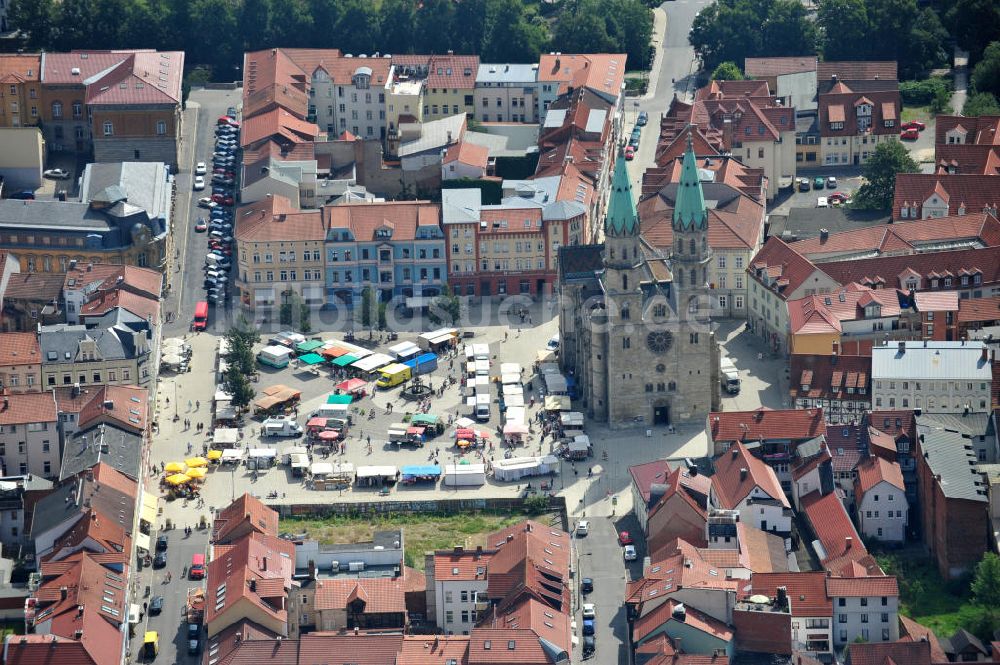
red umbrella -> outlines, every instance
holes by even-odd
[[[327,423],[327,419],[323,417],[315,417],[310,419],[307,423],[307,427],[325,427]]]
[[[340,433],[332,430],[324,430],[318,434],[318,438],[322,440],[327,440],[331,441],[339,439]]]
[[[475,434],[473,430],[468,428],[462,428],[456,430],[455,435],[457,439],[475,439]]]
[[[341,382],[334,387],[345,392],[350,392],[365,387],[366,383],[363,379],[353,378]]]

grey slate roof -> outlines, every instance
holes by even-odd
[[[130,359],[136,356],[137,350],[133,342],[131,333],[126,330],[124,326],[118,325],[108,328],[88,328],[82,325],[57,324],[41,327],[39,341],[43,364],[73,362],[78,350],[79,343],[87,338],[95,340],[99,351],[104,360],[115,360]],[[107,315],[101,319],[106,319]]]
[[[102,423],[78,432],[68,439],[65,446],[59,480],[64,480],[90,468],[102,461],[111,466],[130,478],[138,480],[142,440],[142,436],[124,430],[107,423]]]
[[[134,520],[135,498],[106,485],[100,486],[93,480],[81,475],[81,477],[69,479],[35,504],[31,529],[32,539],[77,516],[81,516],[88,506],[109,518],[117,521],[129,530]]]
[[[948,498],[961,499],[986,503],[987,499],[986,489],[975,467],[977,460],[969,441],[957,433],[918,425],[921,450],[924,454],[924,459],[933,474],[941,476],[940,484],[944,495]]]
[[[64,231],[93,232],[107,232],[113,227],[104,215],[94,211],[85,203],[66,201],[23,201],[11,199],[0,200],[0,228],[47,228],[56,227]]]
[[[834,233],[885,224],[890,221],[889,215],[882,211],[865,211],[833,207],[821,208],[812,207],[808,208],[791,208],[787,215],[770,215],[768,237],[779,237],[788,242],[816,237],[820,236],[820,229],[827,229],[830,233]],[[822,194],[816,193],[817,198]]]
[[[114,163],[95,163],[87,165],[81,181],[81,200],[86,201],[108,199],[113,202],[127,199],[128,203],[145,211],[151,219],[168,219],[170,211],[170,185],[168,172],[165,164],[153,162],[118,162]]]
[[[953,414],[922,414],[916,416],[916,422],[918,426],[925,426],[931,428],[952,431],[968,436],[986,436],[990,423],[990,413],[955,413]]]
[[[565,282],[583,280],[596,280],[596,273],[603,270],[603,244],[597,245],[587,245],[565,246],[559,248],[558,252],[559,272],[561,281]]]
[[[992,371],[990,363],[981,356],[986,346],[981,342],[913,341],[900,342],[882,346],[875,346],[872,351],[872,366],[871,375],[873,379],[950,380],[966,380],[976,382],[992,382]],[[899,345],[903,345],[906,352],[899,352]]]
[[[479,65],[476,78],[477,88],[481,83],[502,82],[525,83],[533,83],[537,81],[537,65],[529,64],[493,64],[487,63]]]

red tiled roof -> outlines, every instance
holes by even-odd
[[[866,576],[862,577],[827,577],[826,582],[827,595],[831,598],[850,597],[899,596],[899,590],[896,576]]]
[[[551,53],[540,55],[537,82],[560,82],[560,94],[567,85],[571,84],[575,87],[587,87],[613,99],[621,94],[626,68],[627,54],[557,54]]]
[[[871,356],[839,355],[835,359],[829,355],[793,354],[790,359],[791,396],[795,399],[801,398],[861,401],[871,401],[869,388],[871,372]],[[858,387],[866,389],[866,393],[862,394],[857,391]],[[848,388],[855,388],[853,394],[848,392]],[[806,373],[812,373],[807,382]],[[808,384],[808,390],[803,390],[804,384]]]
[[[935,119],[935,147],[939,150],[941,146],[957,145],[1000,145],[1000,116],[986,116],[972,117],[949,115],[937,115]],[[947,144],[947,133],[955,129],[959,129],[967,134],[962,144]]]
[[[459,553],[452,551],[440,551],[434,553],[434,574],[435,580],[473,580],[486,578],[486,564],[496,551],[489,549],[479,553],[472,551],[463,551]]]
[[[489,151],[488,148],[465,141],[461,141],[448,147],[443,162],[445,164],[457,161],[460,163],[484,169],[488,166]]]
[[[916,424],[913,410],[904,411],[894,410],[869,411],[868,418],[869,425],[897,439],[901,436],[906,436],[912,443],[916,438]]]
[[[722,566],[716,566],[705,557],[714,558],[713,550],[705,548],[696,548],[682,539],[676,538],[653,555],[657,558],[645,570],[642,578],[628,583],[626,587],[625,602],[639,606],[650,601],[654,601],[671,594],[682,588],[697,588],[713,590],[736,590],[738,586],[736,580],[727,578]],[[731,559],[720,563],[732,563]]]
[[[427,87],[431,88],[458,89],[470,89],[474,88],[479,65],[479,56],[473,55],[431,55],[428,65]]]
[[[898,642],[872,643],[853,643],[848,645],[847,662],[851,665],[931,665],[931,651],[929,642],[921,642],[900,641]]]
[[[537,634],[526,628],[519,629],[478,627],[472,629],[469,639],[468,665],[549,665],[552,661],[547,650],[542,645]],[[565,651],[570,652],[568,646]]]
[[[400,634],[376,634],[344,635],[318,632],[302,634],[299,639],[299,645],[297,665],[324,665],[328,663],[350,663],[358,665],[396,665],[398,656],[403,646],[404,636]],[[253,662],[258,663],[269,659],[267,654],[261,654],[262,659]]]
[[[835,292],[818,295],[812,295],[787,302],[790,328],[792,334],[812,334],[842,332],[842,321],[853,321],[865,318],[864,308],[874,303],[879,305],[881,318],[898,317],[902,310],[902,304],[907,301],[907,293],[893,289],[881,289],[877,290],[852,283]]]
[[[822,496],[818,489],[801,498],[800,504],[812,528],[814,534],[821,544],[826,556],[819,556],[824,566],[830,561],[846,553],[857,558],[867,555],[867,551],[851,521],[841,500],[835,491]],[[847,538],[852,538],[849,549]]]
[[[13,366],[41,364],[40,349],[36,332],[8,332],[0,334],[0,366]]]
[[[781,297],[786,298],[801,286],[815,273],[827,273],[827,263],[820,269],[779,238],[771,236],[750,263],[749,276],[775,292]],[[767,279],[760,276],[766,271]]]
[[[45,84],[77,85],[86,87],[86,103],[97,105],[155,104],[180,104],[182,94],[181,85],[184,63],[184,52],[177,51],[163,52],[136,49],[132,50],[93,51],[74,51],[70,53],[46,53],[42,61],[44,66],[41,81]]]
[[[856,493],[859,500],[865,494],[883,481],[901,490],[905,489],[901,470],[898,464],[873,455],[860,462],[856,468],[858,476],[856,483]]]
[[[947,207],[946,215],[956,215],[963,206],[967,212],[981,212],[987,206],[994,208],[1000,205],[1000,195],[994,175],[901,173],[897,175],[892,210],[893,219],[902,219],[901,209],[905,206],[915,209],[918,218],[924,217],[923,208],[924,204],[936,191]]]
[[[757,97],[770,98],[770,93],[768,83],[761,80],[747,79],[745,80],[711,80],[703,87],[697,90],[695,94],[695,101],[702,101],[708,99],[718,99],[748,97]]]
[[[279,106],[304,119],[308,108],[308,97],[305,91],[309,81],[308,75],[288,55],[286,49],[266,49],[264,50],[244,53],[243,119],[251,118],[259,112]],[[326,52],[339,56],[339,51],[332,49]]]
[[[124,309],[148,321],[158,321],[160,308],[158,299],[153,299],[122,289],[118,289],[108,292],[101,292],[79,309],[81,317],[100,316],[117,307]]]
[[[148,418],[148,390],[137,386],[105,385],[94,391],[90,399],[79,411],[78,424],[80,428],[85,428],[95,421],[102,418],[116,422],[126,429],[141,432],[145,430]]]
[[[323,241],[326,236],[321,210],[297,211],[286,197],[273,195],[237,209],[235,236],[239,242],[263,242],[283,240],[288,241]]]
[[[155,270],[130,266],[119,266],[108,264],[78,264],[76,267],[67,271],[63,289],[68,290],[82,290],[87,291],[110,290],[116,288],[129,288],[140,294],[159,299],[162,290],[163,274]]]
[[[264,535],[277,536],[279,520],[278,513],[253,496],[248,493],[244,494],[220,511],[214,521],[213,526],[212,543],[225,543],[237,528],[248,523],[251,530]]]
[[[400,651],[395,662],[401,665],[445,665],[452,663],[459,665],[463,665],[467,662],[466,658],[469,647],[470,637],[453,635],[445,636],[431,636],[409,635],[404,636]]]
[[[101,485],[115,490],[134,499],[138,498],[138,486],[136,482],[107,463],[100,462],[91,469],[94,479]]]
[[[318,126],[313,123],[301,119],[281,108],[275,108],[265,112],[261,113],[246,120],[241,129],[240,135],[242,147],[251,146],[264,139],[275,138],[281,142],[294,143],[312,143],[320,132]]]
[[[944,143],[935,146],[935,162],[938,174],[950,173],[988,175],[1000,175],[1000,145],[952,144]]]
[[[807,440],[826,433],[826,426],[821,408],[798,410],[772,410],[763,407],[754,411],[712,412],[709,416],[709,432],[714,442],[741,441],[751,441],[777,439]]]
[[[900,631],[900,641],[927,641],[930,645],[931,657],[931,661],[935,663],[947,663],[948,659],[938,639],[932,630],[901,614],[899,615]]]
[[[439,226],[439,205],[424,201],[391,201],[389,202],[349,204],[333,206],[325,206],[321,211],[324,228],[350,229],[359,242],[374,240],[376,231],[381,228],[388,227],[392,230],[392,240],[396,242],[415,239],[418,228],[422,226]]]
[[[1000,319],[1000,297],[994,296],[995,297],[961,299],[958,303],[958,323],[988,323]]]
[[[30,273],[12,273],[9,278],[4,298],[6,300],[22,300],[38,302],[42,301],[48,304],[54,301],[58,302],[62,295],[62,288],[64,280],[64,275],[58,274]]]
[[[816,64],[817,81],[825,81],[835,76],[840,80],[856,81],[861,80],[894,80],[898,78],[896,61],[821,61]]]
[[[15,425],[31,423],[52,423],[53,435],[56,435],[54,423],[57,419],[57,406],[53,395],[49,392],[40,392],[38,393],[14,393],[4,396],[0,402],[0,425]]]
[[[886,127],[886,121],[895,121],[897,117],[896,109],[901,108],[901,98],[898,89],[874,91],[863,93],[850,91],[846,86],[839,84],[828,92],[818,94],[818,122],[821,136],[853,136],[861,134],[888,135],[896,136],[898,129],[898,123],[893,122],[891,126]],[[861,130],[858,121],[859,117],[854,109],[862,103],[872,106],[868,130]],[[842,127],[834,129],[830,123],[841,123]]]
[[[760,488],[764,493],[788,507],[788,501],[772,468],[764,462],[750,454],[742,442],[737,441],[724,453],[714,460],[715,474],[712,478],[713,489],[721,507],[725,509],[734,509],[756,488]]]
[[[769,57],[745,58],[745,73],[749,76],[759,78],[806,72],[816,72],[818,60],[816,56],[792,56],[790,57]]]
[[[963,270],[967,273],[981,272],[983,286],[1000,282],[1000,246],[975,249],[964,249],[899,256],[888,256],[876,258],[828,262],[822,264],[823,271],[837,282],[843,284],[855,282],[865,285],[880,284],[891,287],[905,289],[907,280],[915,274],[920,277],[917,281],[917,290],[931,288],[931,279],[950,272],[952,276],[960,275]],[[961,279],[953,276],[953,285],[947,289],[961,288]],[[943,281],[939,280],[938,288],[943,288]]]
[[[130,550],[131,538],[127,536],[125,526],[117,521],[114,516],[106,516],[93,509],[86,512],[83,517],[66,532],[57,538],[53,545],[52,551],[43,557],[42,561],[56,561],[64,559],[70,554],[82,550],[95,554],[119,554]]]
[[[571,544],[567,533],[531,520],[527,520],[487,536],[487,545],[496,551],[487,564],[488,594],[490,598],[509,598],[512,592],[525,589],[554,608],[565,610],[569,604],[569,577]]]
[[[287,609],[284,602],[294,568],[294,545],[289,541],[255,532],[224,548],[218,548],[214,559],[208,564],[205,621],[208,625],[237,605],[243,599],[247,599],[277,625],[287,623]],[[281,586],[261,583],[268,580],[280,580]]]
[[[315,608],[317,611],[330,610],[346,610],[348,604],[359,599],[365,602],[364,613],[406,613],[405,592],[402,576],[394,578],[338,578],[316,580]]]
[[[0,83],[36,82],[40,80],[41,70],[41,54],[0,54]]]
[[[968,214],[922,220],[905,221],[856,229],[789,243],[792,248],[810,260],[826,260],[843,254],[876,252],[882,255],[893,253],[916,254],[916,248],[924,244],[935,244],[941,242],[978,241],[987,246],[1000,245],[1000,222],[991,214],[979,211]],[[895,247],[894,251],[889,249],[890,239]]]
[[[635,620],[633,627],[633,641],[639,641],[668,622],[677,620],[672,617],[673,611],[683,603],[670,599],[647,614]],[[692,607],[685,605],[685,614],[684,623],[690,628],[725,641],[731,641],[733,637],[733,632],[726,624]]]
[[[827,573],[822,571],[811,572],[755,573],[751,576],[752,594],[765,594],[772,598],[776,596],[778,587],[786,587],[793,617],[830,617],[832,613],[832,601],[826,591]]]

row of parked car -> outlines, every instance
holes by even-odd
[[[229,107],[226,115],[218,118],[215,133],[215,150],[212,157],[212,196],[199,199],[199,206],[208,210],[208,218],[199,218],[195,226],[195,232],[207,232],[209,250],[204,263],[206,299],[211,304],[222,304],[228,296],[227,290],[232,262],[236,171],[240,124],[236,119],[236,108]],[[202,178],[201,187],[205,188],[204,179],[208,174],[206,163],[199,163],[196,167],[195,190],[199,187],[198,178]]]

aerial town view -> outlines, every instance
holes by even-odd
[[[939,665],[1000,660],[1000,1],[989,0],[0,0],[0,665],[573,665]]]

